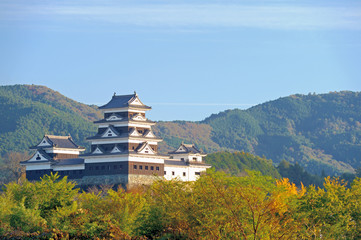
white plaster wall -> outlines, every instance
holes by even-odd
[[[67,150],[51,149],[46,149],[46,152],[49,153],[54,153],[69,154],[80,154],[78,153],[82,151],[78,150]]]
[[[165,179],[168,180],[174,179],[177,178],[183,181],[190,181],[191,178],[190,177],[189,167],[187,166],[166,166],[165,164],[164,169],[164,170],[166,173],[164,176]],[[186,174],[186,176],[183,176],[183,172],[187,173]],[[176,174],[172,175],[172,173],[173,172]]]
[[[202,162],[202,156],[198,155],[194,155],[182,154],[176,154],[172,155],[173,157],[173,159],[177,159],[181,160],[179,159],[184,158],[184,160],[193,161],[194,161],[193,158],[194,157],[198,159],[195,161],[200,162]]]
[[[128,161],[128,157],[126,156],[121,157],[117,156],[111,157],[112,156],[106,157],[99,155],[95,155],[97,156],[88,156],[84,157],[84,163],[97,163],[112,162],[116,162],[120,161],[121,162]]]
[[[84,157],[84,163],[95,163],[114,162],[119,162],[131,161],[138,162],[157,163],[164,163],[164,159],[160,158],[144,156],[125,156],[121,157],[117,156],[111,157],[105,157],[101,155],[95,155],[98,157],[88,156]]]
[[[130,140],[128,138],[124,138],[120,139],[121,138],[113,139],[109,139],[103,138],[105,139],[97,140],[87,140],[89,141],[93,144],[109,144],[126,143],[142,143],[146,140],[145,139],[141,139],[137,140],[134,139]],[[163,141],[161,140],[154,141],[152,138],[153,141],[148,141],[149,144],[158,144],[156,143]]]
[[[38,143],[38,146],[51,146],[45,138],[44,137],[39,145]],[[45,142],[45,143],[42,142],[46,141]]]
[[[109,113],[124,112],[130,112],[141,113],[145,113],[145,111],[143,110],[137,110],[126,108],[113,108],[115,109],[111,109],[103,110],[103,113]]]
[[[118,124],[113,122],[108,124],[104,123],[98,124],[99,126],[97,127],[101,128],[105,128],[109,127],[110,124],[114,126],[115,127],[133,127],[146,128],[150,129],[153,124],[154,126],[154,123],[145,123],[141,124],[137,123],[127,123],[129,122],[119,123]]]
[[[170,180],[176,178],[178,178],[183,181],[196,181],[199,177],[199,175],[195,175],[196,172],[202,172],[206,170],[206,167],[188,166],[181,166],[165,165],[164,170],[166,173],[164,176],[165,179]],[[183,172],[186,172],[186,176],[183,176]],[[172,174],[173,170],[175,174],[173,176]]]
[[[138,156],[130,156],[129,159],[129,161],[140,162],[153,163],[157,163],[164,164],[164,159],[160,158],[151,158],[146,156],[142,157]]]
[[[58,171],[73,170],[83,170],[85,169],[85,165],[83,164],[79,164],[77,165],[58,166],[54,166],[53,169],[54,171]]]
[[[34,164],[28,165],[26,166],[26,170],[38,170],[51,169],[50,164],[51,163],[44,163],[42,164]]]

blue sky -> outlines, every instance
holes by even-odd
[[[136,90],[144,103],[154,107],[148,116],[153,120],[201,120],[213,113],[234,108],[244,109],[264,102],[297,93],[304,94],[346,90],[361,91],[361,1],[339,1],[254,0],[246,1],[190,1],[86,0],[70,1],[0,0],[0,85],[25,84],[45,85],[81,103],[102,105],[109,101],[114,92],[118,94],[128,94]]]

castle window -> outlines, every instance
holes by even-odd
[[[164,175],[166,175],[166,171],[164,171]]]
[[[137,169],[137,165],[134,165],[133,168],[136,169]]]
[[[196,161],[198,159],[195,157],[193,157],[193,160]]]
[[[135,148],[133,145],[132,149],[134,150]]]
[[[140,164],[139,169],[142,170],[143,168],[142,164],[141,166]]]
[[[175,174],[175,172],[173,170],[172,173],[173,177]]]
[[[154,166],[151,166],[151,170],[154,170]]]
[[[149,151],[145,151],[145,153],[149,153]]]
[[[156,167],[156,170],[159,171],[161,169],[158,167]]]
[[[183,176],[186,176],[186,172],[183,172]]]
[[[182,161],[184,161],[184,158],[181,158]]]
[[[195,175],[200,175],[200,172],[195,172]]]
[[[37,154],[36,160],[41,160],[41,158],[39,154]]]
[[[145,170],[148,170],[148,166],[145,166]]]

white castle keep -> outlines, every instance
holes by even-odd
[[[147,119],[145,113],[152,108],[143,104],[136,93],[129,95],[114,95],[110,102],[98,108],[102,110],[104,118],[94,122],[98,127],[97,135],[87,138],[91,145],[89,153],[81,154],[85,149],[77,145],[70,136],[61,136],[45,135],[38,145],[29,148],[36,150],[35,154],[28,160],[20,163],[26,166],[26,176],[28,180],[39,180],[43,175],[57,172],[61,176],[65,176],[76,181],[80,185],[120,184],[128,187],[141,184],[150,184],[155,178],[164,177],[167,181],[176,178],[185,181],[195,181],[201,173],[212,166],[205,164],[202,158],[207,155],[198,150],[193,144],[182,144],[174,151],[165,156],[158,153],[158,143],[163,140],[156,137],[152,131],[152,127],[156,123]]]

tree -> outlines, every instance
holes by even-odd
[[[359,183],[354,184],[354,194],[346,186],[346,182],[335,178],[326,177],[324,184],[324,188],[316,188],[312,186],[309,187],[306,194],[300,199],[297,220],[303,224],[303,229],[300,234],[304,239],[313,239],[317,238],[332,239],[354,239],[354,235],[357,227],[354,214],[356,209],[360,210],[358,206],[360,193]]]
[[[5,183],[11,182],[12,181],[16,181],[17,183],[21,183],[25,178],[25,167],[20,165],[20,162],[23,161],[28,160],[31,156],[26,152],[11,152],[6,154],[4,160],[0,169],[2,171],[9,173]]]

